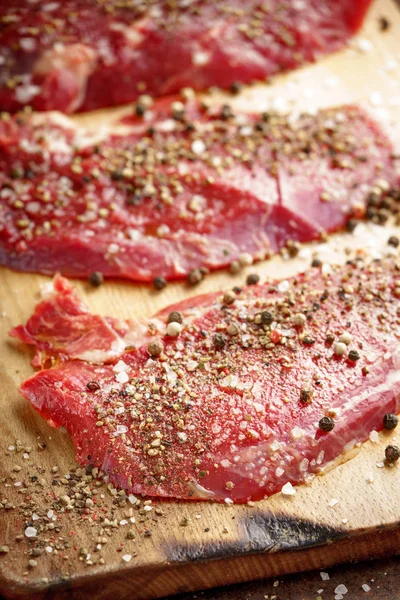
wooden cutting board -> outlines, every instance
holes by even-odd
[[[67,511],[57,500],[69,484],[63,477],[76,467],[72,445],[66,433],[51,429],[18,394],[18,385],[32,373],[30,351],[7,339],[7,330],[27,319],[39,298],[40,284],[49,281],[46,277],[1,270],[0,282],[0,593],[9,598],[112,598],[137,600],[314,568],[321,568],[343,561],[362,559],[397,552],[400,542],[400,507],[399,503],[400,467],[383,467],[384,448],[389,442],[396,443],[396,434],[380,434],[378,441],[368,441],[351,459],[315,480],[311,485],[298,487],[294,498],[278,494],[253,506],[232,506],[207,503],[154,502],[147,508],[142,504],[121,506],[106,486],[98,488],[99,511]],[[362,102],[386,121],[394,136],[400,141],[400,43],[399,39],[400,13],[392,0],[376,0],[364,29],[349,49],[308,68],[276,79],[272,85],[251,87],[234,103],[266,109],[303,110],[347,102]],[[109,282],[95,291],[82,281],[75,284],[93,311],[120,317],[149,316],[164,306],[196,293],[226,288],[243,281],[245,274],[233,277],[224,273],[210,275],[196,290],[175,283],[160,293],[128,283]],[[306,246],[295,261],[278,258],[249,268],[263,276],[285,277],[307,268],[315,252],[325,261],[342,261],[356,248],[378,256],[392,231],[387,228],[359,226],[354,234],[338,235],[327,244]],[[112,122],[124,109],[79,116],[75,120],[96,129]],[[39,545],[24,535],[27,526],[37,527],[41,556],[32,556],[32,548]],[[379,19],[384,15],[392,25],[387,32],[380,31]]]

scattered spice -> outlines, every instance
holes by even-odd
[[[167,282],[165,278],[161,276],[158,276],[153,279],[153,285],[156,290],[160,290],[164,289],[167,285]]]
[[[254,273],[253,274],[249,274],[246,279],[246,284],[249,285],[256,285],[260,280],[260,278],[258,274]]]
[[[98,287],[102,285],[104,281],[104,278],[102,273],[97,271],[92,273],[91,273],[88,279],[89,283],[94,287]]]
[[[398,424],[399,419],[396,415],[391,413],[388,413],[384,415],[383,423],[384,427],[384,428],[388,430],[392,430],[396,428]]]
[[[319,423],[319,427],[322,431],[327,432],[329,432],[333,430],[335,426],[335,423],[332,417],[326,416],[325,416],[320,419]]]
[[[385,450],[385,455],[386,461],[390,464],[397,462],[400,458],[400,449],[398,446],[392,445],[388,445]]]
[[[160,339],[155,339],[150,342],[147,347],[149,353],[152,357],[156,357],[160,355],[163,352],[164,348],[164,346]]]
[[[196,285],[201,282],[203,278],[203,274],[201,270],[198,268],[194,268],[196,269],[191,270],[188,275],[187,278],[188,283],[193,286]]]
[[[355,350],[350,350],[350,351],[348,354],[348,358],[351,362],[355,362],[359,360],[360,358],[360,354]]]
[[[218,333],[214,335],[213,341],[215,348],[219,349],[223,349],[226,345],[226,339],[224,335],[220,333]]]
[[[388,240],[388,245],[392,246],[392,247],[396,248],[398,247],[400,242],[398,237],[393,235],[394,236],[390,236]]]
[[[175,322],[181,324],[183,323],[183,319],[181,313],[177,311],[173,311],[169,313],[167,321],[169,322],[167,323],[171,323]]]

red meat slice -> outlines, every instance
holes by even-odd
[[[73,440],[79,463],[96,465],[115,483],[131,492],[151,496],[242,502],[263,498],[280,490],[284,484],[309,481],[337,456],[367,438],[372,429],[382,429],[383,415],[400,411],[399,313],[400,277],[395,259],[388,259],[365,266],[358,262],[334,269],[330,275],[310,271],[284,282],[271,282],[243,289],[227,306],[220,294],[205,295],[182,302],[159,313],[158,320],[166,323],[169,310],[180,311],[184,327],[178,337],[161,335],[121,355],[110,364],[97,365],[67,358],[77,343],[76,328],[70,316],[75,301],[77,314],[83,308],[64,280],[57,279],[55,295],[38,306],[34,316],[23,329],[17,328],[11,334],[25,340],[25,330],[31,331],[30,341],[45,349],[49,356],[58,357],[59,366],[41,371],[22,384],[22,393],[51,425],[66,428]],[[90,352],[108,350],[108,340],[87,338],[84,331],[80,346]],[[334,429],[328,433],[319,429],[319,420],[326,415],[334,419]],[[55,310],[64,339],[52,337]],[[99,317],[86,314],[87,322],[97,327]],[[154,356],[155,340],[164,345],[160,355]],[[345,355],[338,355],[336,345],[345,333],[345,342],[340,343]],[[59,310],[66,298],[67,314]]]
[[[333,231],[343,226],[353,212],[362,215],[370,191],[382,197],[397,190],[399,177],[391,143],[370,117],[359,108],[350,106],[322,111],[314,116],[304,116],[293,122],[287,117],[271,114],[233,114],[229,107],[213,108],[207,111],[194,101],[182,104],[173,99],[164,99],[145,113],[144,118],[128,117],[120,124],[130,132],[106,137],[98,145],[88,144],[88,133],[39,116],[0,120],[0,263],[15,269],[53,274],[58,271],[66,275],[86,278],[92,271],[100,271],[106,276],[150,282],[156,275],[178,280],[197,267],[217,269],[228,265],[244,252],[257,256],[282,248],[289,240],[308,241],[318,238],[323,231]]]
[[[235,81],[248,82],[268,77],[281,71],[295,68],[341,48],[360,27],[372,0],[291,0],[287,1],[273,0],[263,3],[256,0],[226,2],[211,0],[175,3],[156,0],[121,4],[118,0],[109,0],[105,3],[91,0],[67,0],[46,3],[26,0],[13,0],[1,3],[0,12],[0,105],[3,110],[15,111],[28,104],[36,110],[56,109],[66,112],[88,110],[131,102],[143,91],[157,96],[173,93],[186,86],[201,90],[215,85],[227,87]]]

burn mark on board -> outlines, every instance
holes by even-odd
[[[300,550],[329,543],[349,535],[345,530],[303,519],[282,515],[275,515],[263,512],[255,512],[250,515],[246,514],[238,519],[238,527],[239,535],[237,539],[224,541],[220,539],[215,539],[196,544],[186,544],[174,540],[167,544],[165,551],[167,561],[176,562],[200,561],[245,555],[264,552],[269,553],[292,550]]]

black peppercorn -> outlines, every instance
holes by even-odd
[[[214,335],[213,341],[215,348],[219,349],[223,349],[225,347],[226,343],[226,339],[222,334],[218,333]]]
[[[385,457],[387,462],[389,463],[393,463],[398,461],[400,457],[400,448],[397,446],[392,445],[388,445],[385,450]]]
[[[331,417],[327,416],[320,418],[319,424],[319,428],[323,431],[328,432],[332,431],[335,426],[335,422],[334,421]]]
[[[103,274],[97,271],[90,274],[88,280],[90,284],[94,287],[98,287],[103,284],[104,279]]]
[[[153,279],[153,285],[156,290],[160,290],[164,289],[167,285],[167,282],[165,278],[161,276],[158,276]]]
[[[258,274],[254,273],[253,274],[249,274],[246,279],[247,286],[248,285],[255,285],[259,282],[260,278]]]
[[[398,418],[395,414],[389,413],[388,413],[384,415],[383,422],[384,428],[388,430],[392,430],[396,428],[398,424]]]

